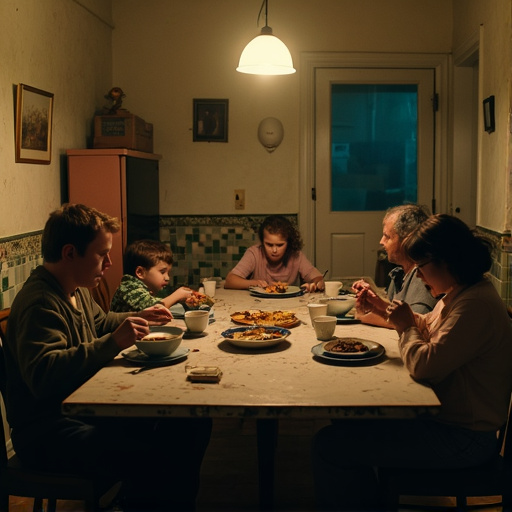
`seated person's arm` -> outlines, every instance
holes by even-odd
[[[192,294],[192,289],[185,287],[180,287],[172,293],[165,297],[160,299],[160,303],[164,305],[167,308],[169,308],[176,303],[184,301],[189,298]]]
[[[268,285],[267,281],[251,279],[247,279],[235,274],[231,270],[228,274],[225,281],[224,288],[229,289],[247,289],[254,286],[264,287]]]

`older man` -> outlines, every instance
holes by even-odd
[[[401,300],[409,304],[413,311],[424,314],[432,310],[437,301],[417,276],[417,270],[414,264],[405,254],[402,248],[402,242],[414,229],[429,217],[429,213],[425,206],[410,204],[394,206],[387,210],[383,220],[383,233],[380,243],[385,250],[389,261],[397,266],[390,273],[391,281],[387,291],[387,300],[383,297],[380,304],[383,311],[393,299]],[[354,283],[353,288],[357,293],[357,301],[356,306],[357,318],[364,323],[384,327],[393,328],[393,325],[374,312],[375,304],[370,308],[365,299],[368,293],[376,295],[376,290],[371,289],[370,285],[362,279]]]

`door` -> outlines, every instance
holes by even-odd
[[[435,121],[432,100],[435,90],[435,69],[430,69],[327,68],[316,71],[315,155],[315,226],[316,266],[321,270],[328,270],[328,280],[351,276],[374,276],[384,213],[388,207],[409,202],[417,202],[432,208],[434,191],[434,135]]]

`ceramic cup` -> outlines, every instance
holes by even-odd
[[[339,281],[326,281],[325,284],[325,293],[327,297],[336,297],[342,287],[343,283]]]
[[[323,304],[319,303],[311,303],[307,305],[311,321],[312,323],[316,317],[322,315],[326,316],[327,312],[327,303]]]
[[[208,324],[209,320],[209,310],[192,310],[185,312],[184,320],[189,332],[194,333],[202,333],[206,328]]]
[[[335,329],[337,322],[337,318],[333,316],[318,316],[313,320],[313,324],[318,341],[327,341],[331,339],[334,335]]]
[[[210,281],[205,281],[202,283],[205,291],[205,294],[211,297],[214,297],[215,295],[217,282],[214,280],[208,280]]]

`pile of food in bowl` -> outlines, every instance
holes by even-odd
[[[191,296],[182,303],[185,310],[194,310],[201,309],[210,310],[214,303],[213,299],[207,295],[194,291],[193,291]]]

